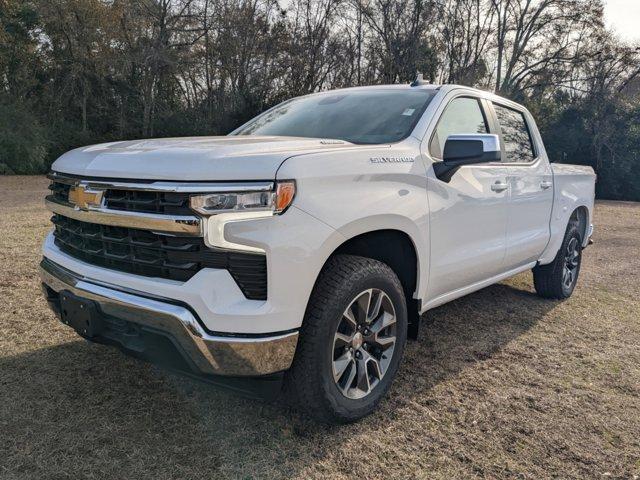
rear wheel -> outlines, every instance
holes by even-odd
[[[576,223],[572,222],[568,227],[562,244],[553,262],[547,265],[536,266],[533,270],[534,280],[534,284],[537,294],[545,298],[564,299],[570,297],[577,283],[581,265],[582,251],[582,237]]]
[[[292,367],[287,376],[287,387],[296,399],[298,407],[320,421],[338,423],[354,421],[372,412],[389,388],[398,368],[406,340],[407,324],[406,302],[400,282],[390,266],[372,259],[348,255],[338,255],[329,261],[321,273],[311,297],[301,331],[300,340]]]

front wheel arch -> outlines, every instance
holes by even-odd
[[[285,393],[291,403],[321,422],[344,423],[355,421],[373,412],[390,387],[403,355],[406,333],[407,314],[402,284],[388,265],[373,259],[349,255],[334,255],[327,263],[314,288],[300,333],[299,341],[291,368],[285,374]],[[344,315],[343,311],[363,289],[379,289],[391,298],[398,328],[395,332],[395,348],[385,374],[367,396],[359,398],[349,398],[341,393],[331,370],[331,360],[335,351],[335,331]]]
[[[331,259],[337,255],[353,255],[368,258],[379,261],[389,266],[394,272],[402,284],[407,306],[408,318],[408,337],[416,340],[418,333],[421,305],[421,301],[416,298],[420,272],[420,264],[415,243],[409,235],[403,231],[392,229],[383,229],[362,233],[346,240],[336,248],[326,261],[323,268],[328,264]]]

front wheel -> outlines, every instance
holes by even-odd
[[[348,255],[338,255],[329,260],[321,273],[311,297],[301,331],[300,340],[292,367],[287,376],[287,388],[295,396],[297,406],[319,421],[337,423],[354,421],[373,412],[389,388],[396,373],[405,347],[407,327],[407,308],[402,285],[391,268],[382,262],[367,258]]]
[[[545,298],[558,299],[565,299],[571,296],[576,286],[581,266],[582,252],[582,237],[579,231],[577,224],[572,222],[568,227],[562,244],[553,262],[547,265],[536,266],[533,270],[534,284],[537,294]]]

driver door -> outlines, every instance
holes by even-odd
[[[435,177],[432,166],[428,168],[427,194],[430,213],[430,229],[431,247],[427,304],[438,304],[455,297],[458,291],[503,273],[506,248],[507,204],[509,189],[507,178],[507,170],[500,162],[463,166],[453,176],[449,182],[442,181]],[[486,113],[485,100],[464,94],[449,100],[428,143],[428,155],[434,162],[441,161],[445,141],[450,134],[495,133]]]

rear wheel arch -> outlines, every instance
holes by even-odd
[[[589,211],[586,206],[580,206],[573,211],[569,221],[569,223],[575,223],[581,236],[582,241],[584,246],[586,240],[588,235],[589,219]]]
[[[572,215],[563,238],[562,243],[552,263],[544,265],[538,265],[533,268],[534,287],[539,296],[545,298],[562,300],[570,297],[576,285],[580,271],[582,246],[579,242],[582,240],[579,228],[579,217]]]

